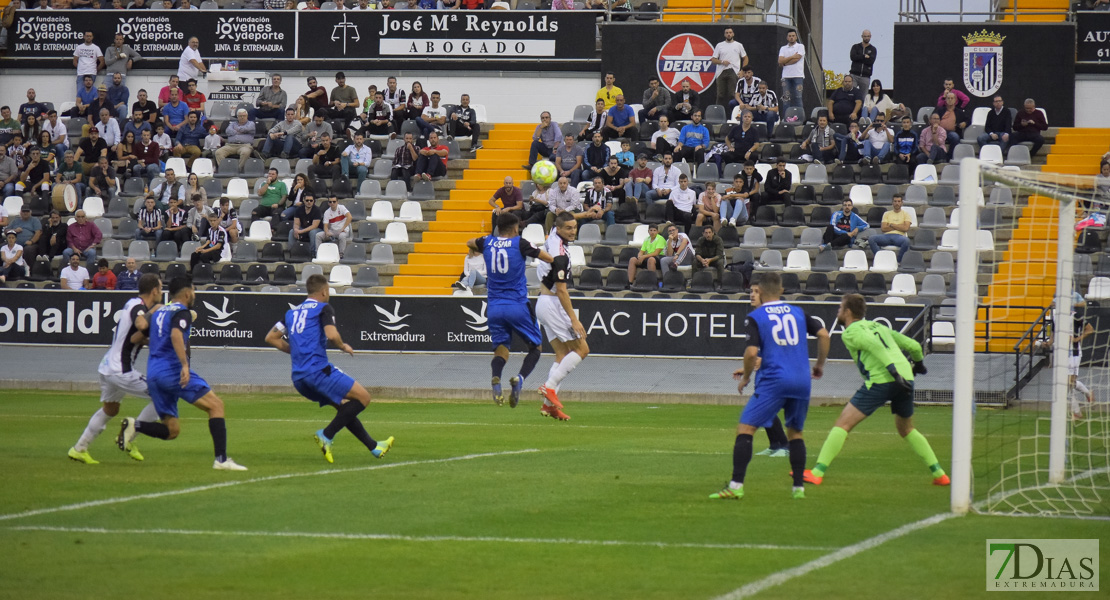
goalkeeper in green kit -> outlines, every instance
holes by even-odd
[[[914,375],[926,373],[921,345],[916,341],[883,325],[865,319],[866,301],[862,295],[850,294],[843,298],[836,318],[846,326],[841,338],[864,379],[864,384],[845,407],[823,445],[814,468],[804,472],[804,481],[819,486],[829,466],[842,449],[850,431],[884,404],[890,402],[897,430],[931,471],[934,485],[947,486],[951,482],[939,463],[927,439],[912,424]],[[912,364],[905,354],[909,354]]]

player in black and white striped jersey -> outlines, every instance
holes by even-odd
[[[153,405],[149,400],[146,378],[134,368],[136,358],[143,345],[144,334],[136,327],[136,319],[154,308],[161,298],[161,281],[156,274],[145,274],[139,280],[138,287],[139,295],[128,300],[120,312],[112,343],[102,360],[98,369],[101,392],[101,407],[91,418],[86,428],[77,442],[68,452],[69,459],[87,464],[99,464],[88,452],[88,447],[105,429],[110,419],[118,414],[121,400],[127,395],[145,399],[147,403],[140,415],[140,420],[152,421],[159,419]],[[130,457],[140,462],[144,458],[133,444]]]

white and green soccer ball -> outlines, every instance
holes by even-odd
[[[551,185],[558,179],[558,170],[553,162],[546,160],[542,160],[535,163],[531,170],[531,178],[535,183],[545,185]]]

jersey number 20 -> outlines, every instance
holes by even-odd
[[[798,344],[799,340],[799,333],[797,323],[793,315],[789,313],[784,315],[770,314],[767,317],[773,322],[772,337],[775,343],[780,346],[794,346]]]

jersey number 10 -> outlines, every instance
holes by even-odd
[[[789,313],[784,315],[772,314],[768,314],[768,318],[773,322],[772,337],[775,343],[780,346],[796,346],[799,341],[799,333],[797,323],[793,315]]]
[[[492,268],[493,271],[500,274],[505,274],[509,273],[510,263],[508,253],[504,248],[496,248],[491,253],[493,261]]]

